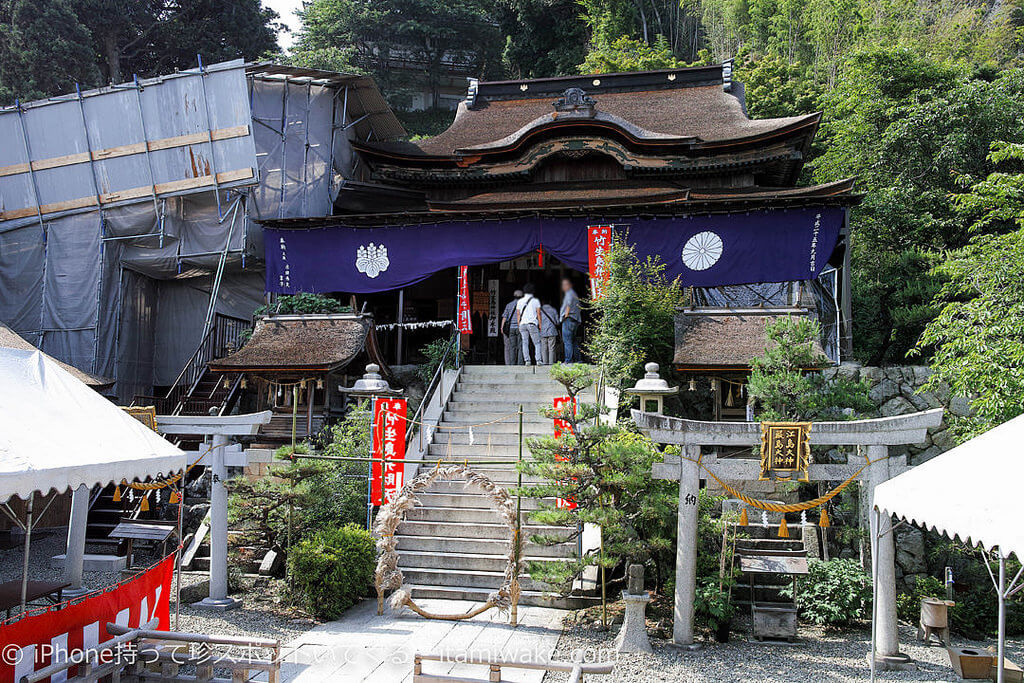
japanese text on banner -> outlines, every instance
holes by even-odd
[[[572,397],[565,396],[553,398],[553,406],[556,412],[560,413],[570,410],[574,416],[576,412],[576,402]],[[554,435],[556,439],[561,438],[563,432],[569,430],[569,424],[565,419],[559,418],[554,418]],[[556,498],[556,507],[560,509],[574,510],[577,506],[577,502],[571,500]],[[569,460],[564,456],[559,454],[558,459],[564,461]]]
[[[608,225],[588,226],[588,242],[589,268],[592,299],[599,299],[604,295],[610,276],[608,260],[612,238],[612,226]]]
[[[459,333],[466,334],[472,334],[472,327],[469,290],[468,273],[468,266],[459,266],[459,279],[457,324]]]
[[[404,485],[405,462],[405,436],[407,421],[407,400],[402,398],[387,399],[379,398],[374,400],[373,409],[373,424],[372,435],[373,459],[371,471],[371,503],[376,506],[386,504]]]

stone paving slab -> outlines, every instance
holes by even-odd
[[[386,607],[384,616],[376,616],[376,600],[365,600],[347,611],[340,620],[320,625],[301,635],[283,647],[282,682],[343,681],[347,683],[412,683],[413,657],[417,653],[466,654],[477,657],[498,656],[519,661],[549,661],[561,634],[564,611],[545,607],[523,606],[519,607],[519,626],[512,628],[507,617],[493,610],[464,621],[427,620],[408,610],[398,614]],[[424,662],[424,672],[487,680],[487,667],[457,663]],[[417,603],[426,611],[443,614],[465,613],[475,608],[481,603],[425,598]],[[544,671],[504,669],[503,680],[519,683],[541,683]]]

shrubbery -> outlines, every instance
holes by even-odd
[[[870,577],[854,559],[835,559],[828,561],[809,561],[809,575],[798,579],[797,604],[801,618],[818,625],[841,626],[849,624],[853,621],[869,617],[872,594]]]
[[[294,578],[296,592],[309,612],[320,619],[335,619],[361,598],[370,595],[375,564],[375,541],[368,531],[354,525],[347,525],[339,528],[320,531],[293,547],[289,560],[289,568]]]

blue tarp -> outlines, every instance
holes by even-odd
[[[413,284],[443,269],[464,265],[474,266],[509,260],[541,248],[576,270],[588,271],[587,226],[610,223],[607,219],[533,217],[499,221],[470,221],[364,228],[341,225],[309,229],[265,228],[267,290],[278,293],[321,292],[369,293],[387,291]],[[844,208],[822,207],[683,217],[639,218],[614,222],[616,238],[626,238],[634,245],[639,256],[657,255],[664,264],[669,278],[678,277],[683,286],[711,287],[766,282],[814,280],[825,267],[839,237]]]

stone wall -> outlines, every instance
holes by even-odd
[[[942,425],[929,429],[924,442],[901,447],[890,447],[890,456],[906,454],[911,465],[918,465],[957,445],[948,429],[949,418],[953,416],[966,416],[970,414],[969,402],[965,398],[951,396],[948,387],[942,385],[931,391],[920,391],[932,374],[930,368],[922,366],[866,367],[853,363],[846,363],[825,371],[826,376],[842,376],[854,380],[865,380],[870,387],[870,398],[877,407],[877,417],[896,416],[941,407],[946,411]],[[910,588],[917,576],[928,574],[926,534],[919,528],[903,524],[895,530],[897,579]]]

